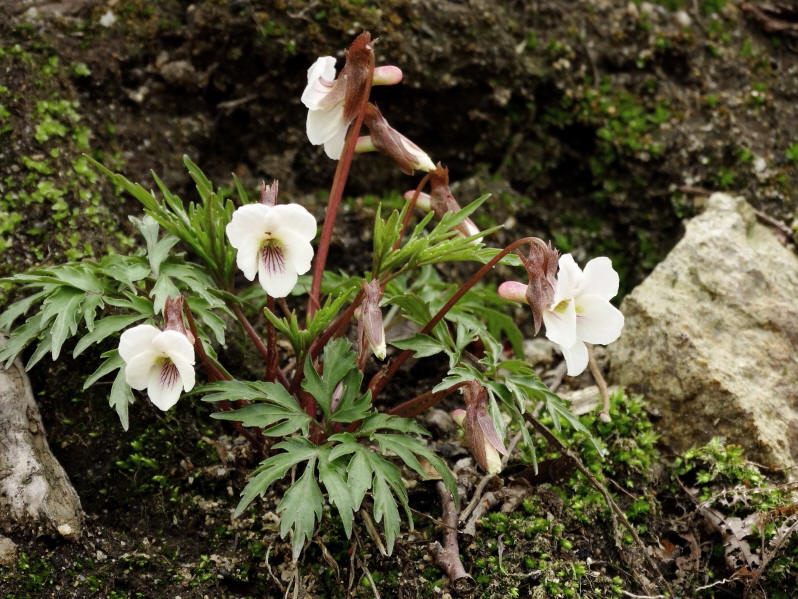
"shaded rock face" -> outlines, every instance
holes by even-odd
[[[662,430],[666,441],[679,451],[719,435],[745,448],[751,458],[788,469],[798,464],[798,259],[791,249],[783,247],[769,229],[757,223],[753,210],[743,199],[717,193],[711,196],[704,213],[687,222],[685,235],[667,257],[621,304],[627,321],[622,337],[609,348],[612,380],[642,394],[663,413]]]
[[[8,369],[0,368],[0,531],[10,533],[59,535],[73,541],[80,536],[83,526],[83,514],[79,498],[62,467],[51,453],[37,406],[34,400],[29,380],[18,360]],[[12,552],[7,542],[0,535],[0,564],[2,554]],[[0,345],[5,344],[5,338],[0,335]]]

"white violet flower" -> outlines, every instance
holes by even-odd
[[[170,409],[178,400],[182,391],[189,391],[194,387],[195,381],[194,365],[195,361],[193,345],[185,334],[173,329],[161,330],[149,324],[141,324],[125,331],[121,335],[118,351],[125,364],[125,380],[130,387],[137,390],[147,389],[148,396],[154,405],[164,411]]]
[[[318,57],[308,70],[307,75],[308,83],[301,97],[301,101],[309,110],[306,125],[306,130],[309,141],[315,145],[324,144],[325,152],[329,158],[338,160],[341,153],[350,121],[344,118],[344,105],[345,97],[343,85],[336,85],[335,57],[330,56]]]
[[[620,336],[624,321],[623,314],[608,301],[617,294],[619,287],[619,277],[612,267],[610,259],[606,257],[593,258],[582,271],[569,253],[559,257],[559,265],[553,301],[541,314],[546,327],[546,336],[560,347],[566,361],[568,376],[575,376],[584,371],[588,363],[588,352],[585,343],[606,345],[613,342]]]
[[[310,271],[313,254],[311,243],[316,233],[316,220],[306,209],[297,203],[270,206],[263,204],[248,204],[237,209],[226,227],[226,233],[232,246],[237,250],[237,264],[247,279],[251,281],[258,275],[260,284],[269,295],[277,298],[287,296],[296,284],[298,276]]]

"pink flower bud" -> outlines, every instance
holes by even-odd
[[[376,67],[373,74],[372,85],[395,85],[401,82],[403,74],[400,68],[392,65]]]
[[[464,427],[464,423],[466,415],[465,410],[461,409],[456,409],[451,412],[450,415],[455,423],[460,427]]]
[[[523,283],[514,281],[507,281],[499,285],[497,292],[500,297],[506,300],[521,303],[526,303],[527,285]]]
[[[431,208],[439,219],[448,212],[458,212],[461,208],[455,199],[449,187],[449,183],[448,168],[441,166],[439,162],[437,169],[430,172],[430,200]],[[478,233],[478,229],[471,219],[466,218],[457,226],[457,230],[465,237],[469,237]],[[480,242],[481,238],[475,241]]]

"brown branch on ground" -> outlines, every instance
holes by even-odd
[[[430,551],[437,564],[442,568],[451,581],[454,593],[459,596],[470,594],[476,587],[476,582],[466,571],[460,559],[457,528],[458,513],[453,499],[442,482],[438,482],[436,486],[442,503],[442,520],[445,526],[443,534],[443,546],[436,540],[430,547]]]
[[[462,530],[462,534],[468,538],[473,539],[476,534],[476,522],[481,518],[493,507],[499,503],[503,502],[501,513],[511,513],[523,500],[527,495],[529,491],[528,487],[524,485],[514,485],[491,492],[485,494],[475,507],[468,520]]]
[[[618,522],[620,521],[632,537],[640,552],[651,569],[658,576],[660,583],[667,591],[670,596],[674,596],[673,589],[657,567],[635,529],[629,522],[625,515],[612,498],[607,489],[584,465],[577,455],[566,446],[547,428],[538,420],[527,412],[524,417],[529,424],[546,439],[547,443],[563,455],[569,457],[577,468],[590,483],[603,497],[610,510],[610,514],[617,548],[622,559],[627,563],[629,558],[622,544]],[[628,563],[631,571],[638,584],[650,595],[653,591],[650,582],[638,573],[634,564]]]

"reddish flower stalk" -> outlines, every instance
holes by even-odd
[[[467,280],[452,296],[447,302],[431,319],[419,333],[428,334],[463,295],[495,266],[502,258],[522,245],[537,243],[537,237],[526,237],[513,242],[498,253]],[[372,400],[379,394],[405,361],[413,354],[413,350],[408,350],[403,351],[386,367],[376,373],[369,382],[369,388],[372,393]]]
[[[355,55],[365,62],[363,70],[358,68],[357,72],[365,71],[362,77],[357,77],[356,94],[346,99],[344,111],[346,115],[355,108],[357,115],[347,134],[343,150],[337,165],[329,197],[319,244],[315,258],[307,311],[310,318],[320,307],[320,291],[322,274],[324,270],[336,216],[349,171],[356,144],[362,124],[372,82],[374,69],[374,58],[368,33],[363,33],[355,40],[350,48],[348,57]],[[360,101],[359,105],[353,106],[356,99]]]
[[[388,414],[411,418],[425,411],[436,404],[442,399],[461,387],[467,383],[460,383],[446,389],[435,392],[429,391],[419,395],[388,410]]]
[[[430,180],[431,174],[427,173],[420,181],[407,204],[406,211],[402,221],[398,236],[392,248],[394,251],[398,248],[404,233],[404,231],[408,225],[414,208],[423,189],[429,180]]]
[[[268,351],[266,363],[266,380],[273,383],[277,375],[278,365],[278,352],[275,328],[272,322],[268,320],[267,327],[267,349]],[[273,297],[268,296],[267,301],[267,309],[274,314],[275,306],[275,301]]]

